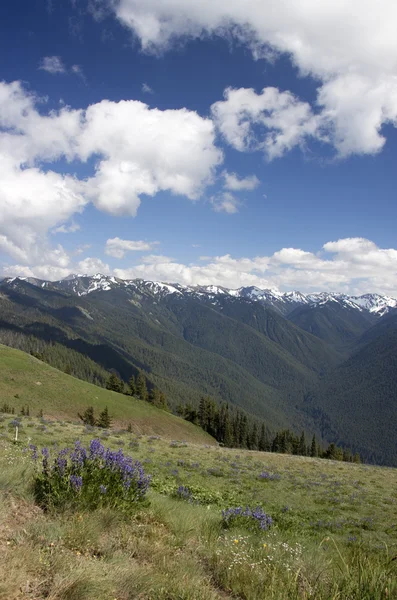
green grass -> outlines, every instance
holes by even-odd
[[[140,400],[110,391],[80,380],[51,367],[30,355],[0,344],[0,362],[1,366],[0,389],[0,405],[6,402],[15,408],[17,414],[23,406],[29,405],[30,415],[37,415],[41,409],[46,417],[53,418],[78,420],[78,413],[82,413],[89,406],[94,406],[97,416],[107,405],[115,427],[126,427],[130,423],[135,433],[153,434],[179,440],[188,439],[200,443],[214,444],[214,439],[196,426]]]
[[[0,426],[0,598],[48,598],[52,600],[127,600],[131,599],[188,600],[238,599],[253,600],[383,600],[397,598],[397,470],[283,455],[225,449],[192,443],[176,444],[162,437],[140,436],[117,430],[106,435],[100,430],[89,431],[75,424],[24,417],[20,430],[20,444],[12,444],[11,416],[4,416]],[[69,445],[78,438],[87,445],[94,436],[105,436],[104,444],[124,451],[141,460],[153,479],[148,506],[138,507],[131,519],[114,511],[43,513],[34,505],[31,485],[35,468],[24,448],[29,440],[40,446]],[[221,509],[239,505],[262,506],[275,520],[269,531],[259,532],[244,528],[224,529],[221,522]],[[196,501],[190,502],[176,498],[175,493],[180,485],[189,487]],[[258,477],[263,471],[280,476],[272,480],[263,480]]]

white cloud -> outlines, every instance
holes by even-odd
[[[397,41],[395,26],[397,19],[397,3],[393,0],[310,0],[286,0],[278,2],[270,0],[171,0],[119,0],[102,0],[102,5],[114,11],[118,19],[138,37],[144,50],[157,52],[167,50],[173,43],[215,34],[226,38],[232,36],[250,48],[255,58],[262,57],[276,59],[278,54],[287,54],[303,76],[311,75],[319,82],[317,102],[329,127],[333,142],[342,157],[352,153],[376,153],[383,147],[385,139],[381,131],[382,124],[397,124],[397,79],[396,75]],[[279,149],[288,150],[288,144],[282,144]]]
[[[195,199],[200,196],[205,186],[212,181],[215,167],[222,161],[222,152],[214,146],[215,136],[213,122],[185,109],[160,111],[137,101],[123,101],[116,103],[105,100],[88,108],[85,114],[85,125],[80,137],[78,153],[83,160],[95,153],[101,153],[102,159],[98,162],[95,175],[86,182],[86,193],[98,208],[117,215],[126,214],[135,215],[140,204],[140,196],[144,194],[153,196],[161,190],[166,190]]]
[[[281,156],[295,146],[303,146],[308,137],[322,138],[321,130],[322,120],[319,116],[314,115],[309,104],[300,101],[289,92],[280,92],[277,88],[269,87],[263,89],[261,94],[257,94],[253,89],[226,89],[224,94],[225,99],[212,105],[212,114],[216,124],[226,141],[236,149],[241,151],[254,150],[262,150],[270,160]]]
[[[225,212],[228,214],[234,214],[238,212],[241,203],[234,195],[229,192],[222,192],[218,194],[211,197],[210,200],[211,203],[215,212]]]
[[[248,191],[254,190],[260,183],[259,179],[254,175],[248,176],[244,178],[240,178],[234,173],[229,173],[226,171],[223,172],[224,182],[224,188],[228,190],[235,191],[247,190]]]
[[[142,262],[145,264],[162,264],[169,263],[173,262],[173,259],[169,257],[162,255],[146,255],[142,257]]]
[[[58,56],[46,56],[48,57],[43,57],[41,61],[38,68],[52,74],[66,73],[66,69],[63,63],[61,58]]]
[[[77,263],[77,268],[74,270],[81,273],[88,274],[102,273],[103,274],[110,274],[110,269],[108,264],[104,263],[101,259],[93,257],[87,257]]]
[[[143,83],[142,86],[142,91],[145,93],[153,94],[154,92],[152,88],[146,83]]]
[[[230,254],[214,257],[200,257],[205,264],[192,264],[188,265],[175,262],[155,262],[142,264],[126,269],[115,269],[114,273],[119,277],[132,278],[137,277],[191,285],[204,284],[215,284],[233,288],[250,285],[255,285],[262,288],[278,288],[285,291],[297,289],[303,292],[329,291],[356,294],[375,292],[397,296],[397,250],[379,248],[374,242],[361,238],[348,238],[326,243],[317,254],[297,248],[283,248],[271,255],[251,258],[233,258]]]
[[[125,240],[115,237],[117,238],[107,239],[105,247],[105,253],[110,256],[117,258],[122,258],[125,256],[126,252],[137,251],[141,252],[150,250],[159,242],[152,242]]]
[[[99,209],[115,215],[135,215],[140,204],[142,193],[153,196],[162,190],[196,199],[214,178],[215,170],[223,159],[222,153],[215,145],[215,133],[212,121],[186,109],[162,111],[133,100],[118,102],[103,101],[92,105],[85,110],[75,110],[66,105],[45,115],[45,101],[26,91],[20,82],[6,83],[0,81],[0,232],[2,249],[19,262],[23,260],[29,265],[38,263],[35,257],[40,251],[43,256],[48,252],[47,231],[58,229],[58,233],[70,229],[65,224],[77,213],[82,212],[90,201]],[[63,157],[67,162],[76,161],[84,162],[94,156],[97,160],[95,171],[89,178],[83,179],[51,170],[51,165]]]

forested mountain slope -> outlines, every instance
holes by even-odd
[[[379,462],[396,461],[391,432],[396,423],[397,408],[395,398],[396,379],[394,368],[397,322],[394,299],[371,294],[355,298],[336,294],[304,295],[296,292],[285,294],[254,288],[232,290],[211,286],[193,288],[140,280],[125,281],[99,275],[92,278],[75,276],[59,282],[13,279],[0,282],[0,341],[29,350],[36,344],[55,343],[53,364],[62,368],[67,361],[76,375],[102,384],[107,372],[113,370],[125,381],[142,369],[150,385],[160,388],[174,408],[180,403],[197,405],[201,396],[209,395],[218,403],[227,402],[265,420],[270,429],[289,428],[322,434],[324,441],[335,441]],[[47,344],[43,351],[51,352]]]
[[[397,465],[397,325],[395,317],[393,322],[387,324],[378,335],[375,335],[376,330],[372,331],[371,339],[358,350],[352,356],[323,379],[309,402],[312,415],[317,414],[319,427],[325,437],[343,445],[349,444],[366,459],[372,462]]]

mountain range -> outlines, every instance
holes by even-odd
[[[367,312],[379,316],[383,316],[397,307],[397,299],[377,294],[366,294],[359,296],[349,296],[345,294],[330,293],[326,292],[307,294],[303,294],[299,291],[283,292],[273,289],[260,289],[254,286],[244,287],[233,289],[213,285],[201,286],[185,286],[177,283],[171,284],[152,281],[145,281],[141,279],[125,280],[97,273],[96,275],[72,274],[64,279],[52,282],[29,277],[4,278],[3,282],[10,285],[17,281],[26,281],[36,286],[48,289],[70,292],[80,297],[100,290],[107,291],[118,288],[128,288],[133,290],[144,291],[160,295],[176,294],[197,297],[204,296],[216,298],[223,295],[256,301],[266,306],[272,307],[282,314],[288,314],[299,306],[318,306],[331,302],[350,307],[360,312]]]
[[[21,347],[55,343],[70,363],[86,361],[86,369],[92,371],[95,364],[99,379],[104,371],[113,369],[125,380],[140,370],[144,371],[150,384],[163,390],[174,407],[181,402],[197,403],[202,394],[242,408],[252,415],[264,419],[271,429],[285,427],[317,433],[323,440],[350,447],[372,462],[397,465],[397,453],[394,436],[397,423],[397,357],[397,299],[372,293],[359,296],[331,293],[306,294],[246,287],[234,290],[216,286],[187,286],[135,279],[130,281],[98,274],[93,276],[75,275],[53,282],[30,278],[5,278],[0,283],[0,342]]]

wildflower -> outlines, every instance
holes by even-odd
[[[101,484],[100,487],[100,493],[102,494],[106,494],[107,490],[107,487]]]
[[[35,445],[31,444],[29,444],[29,448],[32,454],[32,459],[35,461],[37,461],[38,457],[37,448]]]
[[[239,542],[239,540],[238,539],[234,539],[234,544],[238,544]]]
[[[43,457],[42,462],[43,470],[46,471],[48,467],[49,452],[48,448],[44,447],[46,448],[42,448],[42,455]]]
[[[264,542],[263,547],[266,549],[267,548],[267,544],[265,543]]]
[[[71,475],[69,479],[71,485],[74,489],[77,493],[78,492],[81,490],[83,482],[81,476],[73,475]]]

